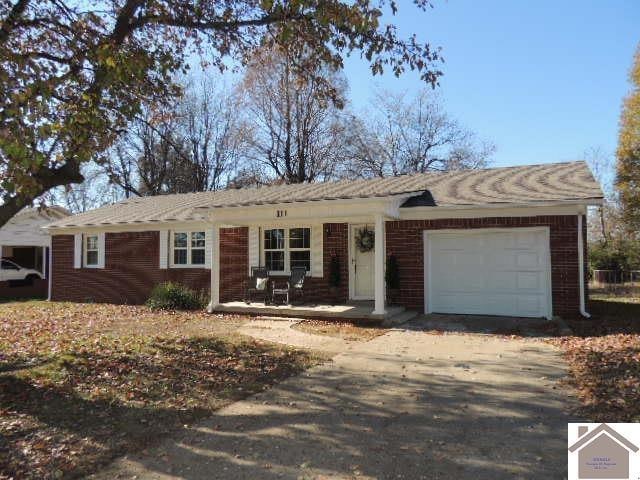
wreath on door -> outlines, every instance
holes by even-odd
[[[374,248],[375,244],[375,233],[371,230],[365,227],[366,228],[359,229],[356,233],[355,240],[356,246],[360,252],[364,253],[370,251]]]

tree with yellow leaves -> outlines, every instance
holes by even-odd
[[[633,66],[630,73],[630,80],[633,88],[624,101],[621,118],[617,153],[616,184],[619,194],[622,217],[624,224],[630,232],[640,233],[640,45],[635,54]]]

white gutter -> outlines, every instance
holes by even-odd
[[[584,249],[583,226],[583,215],[578,213],[578,262],[579,284],[580,306],[580,314],[586,318],[591,318],[591,315],[586,311],[585,302],[584,262]]]

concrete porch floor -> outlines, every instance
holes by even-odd
[[[214,309],[214,313],[232,313],[252,315],[272,315],[277,316],[320,319],[325,318],[357,320],[384,321],[396,317],[406,311],[403,306],[388,306],[384,315],[373,314],[374,306],[374,301],[366,301],[350,302],[346,304],[334,304],[273,305],[257,302],[247,303],[243,301],[234,301],[221,304]]]

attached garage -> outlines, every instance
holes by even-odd
[[[515,228],[424,231],[425,287],[425,309],[427,313],[438,313],[515,316],[520,317],[551,317],[551,275],[549,245],[549,229],[545,227],[537,228]]]

